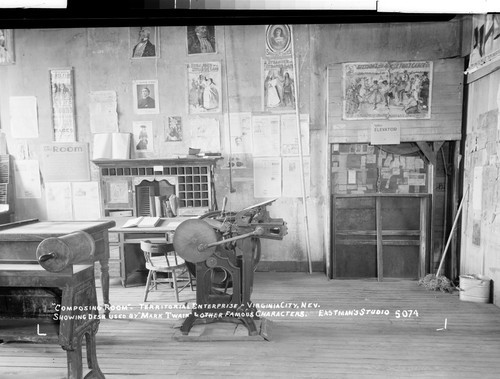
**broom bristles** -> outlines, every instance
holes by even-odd
[[[449,292],[449,293],[453,292],[455,288],[450,280],[444,276],[441,275],[437,276],[433,274],[428,274],[423,278],[418,281],[418,285],[424,287],[429,290],[445,292]]]

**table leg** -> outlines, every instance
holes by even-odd
[[[101,273],[101,285],[103,297],[104,309],[105,318],[109,318],[110,309],[109,296],[109,259],[100,259]]]

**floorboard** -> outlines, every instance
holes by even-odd
[[[495,378],[500,377],[500,309],[494,305],[460,301],[457,293],[452,294],[429,291],[408,280],[329,280],[321,274],[257,272],[251,299],[272,323],[272,341],[178,341],[173,338],[182,319],[195,301],[195,293],[188,290],[181,292],[182,303],[176,303],[171,289],[167,287],[150,294],[147,303],[142,303],[143,287],[124,288],[117,284],[111,286],[112,319],[102,319],[96,339],[99,365],[106,378],[163,378],[167,377],[196,378],[258,378]],[[56,344],[4,343],[0,345],[0,378],[64,378],[66,374],[66,353]]]

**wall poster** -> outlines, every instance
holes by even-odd
[[[74,103],[74,93],[73,72],[73,68],[67,68],[65,69],[50,69],[50,80],[53,118],[54,138],[55,142],[76,142]]]
[[[183,134],[182,125],[182,120],[181,116],[169,116],[167,122],[165,126],[165,141],[182,141]]]
[[[294,85],[295,85],[295,78],[292,57],[288,58],[271,58],[262,60],[262,107],[263,111],[294,111],[296,106]]]
[[[133,134],[135,149],[136,152],[154,152],[153,145],[153,121],[133,121]]]
[[[471,42],[471,50],[468,69],[466,73],[471,73],[491,62],[498,61],[500,58],[500,38],[498,38],[500,34],[500,14],[476,14],[472,16],[473,28]]]
[[[429,119],[431,115],[432,61],[427,61],[415,62],[387,62],[347,63],[343,64],[343,119],[350,120],[373,119]]]
[[[188,92],[189,96],[188,101],[190,114],[217,113],[221,113],[221,66],[220,62],[196,62],[188,64]]]

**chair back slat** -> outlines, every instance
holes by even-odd
[[[151,266],[155,266],[154,262],[151,258],[155,256],[164,256],[167,267],[175,267],[184,264],[183,260],[179,258],[172,244],[166,242],[165,244],[159,243],[153,243],[149,240],[141,241],[140,247],[144,254],[145,259]]]

